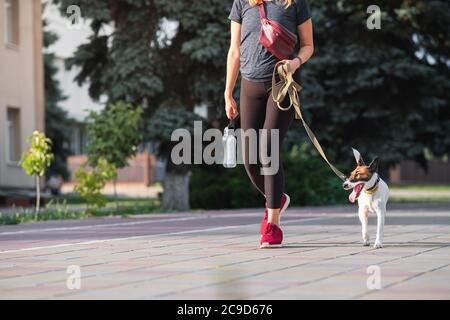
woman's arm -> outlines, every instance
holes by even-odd
[[[302,64],[309,60],[312,55],[314,51],[313,36],[313,29],[312,22],[311,18],[303,23],[297,27],[300,41],[300,49],[297,56],[294,59],[290,60],[291,67],[295,70],[299,68]]]
[[[241,24],[231,20],[231,38],[230,45],[227,57],[227,62],[226,85],[224,94],[225,102],[225,106],[226,112],[228,119],[234,119],[238,114],[237,105],[235,101],[232,96],[235,84],[238,76],[240,64],[240,42]]]

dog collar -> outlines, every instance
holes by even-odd
[[[366,193],[371,195],[377,192],[378,188],[378,184],[380,180],[380,176],[378,176],[376,181],[374,185],[368,189],[364,190],[365,192]]]

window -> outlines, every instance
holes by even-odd
[[[6,138],[6,146],[7,148],[6,152],[8,161],[16,163],[20,160],[21,147],[20,126],[20,110],[16,108],[7,108],[7,115]]]
[[[19,45],[19,0],[3,0],[4,2],[5,9],[4,11],[5,15],[4,19],[5,23],[5,40],[7,44]]]
[[[79,128],[75,126],[72,130],[72,135],[70,143],[71,151],[72,155],[79,155],[80,153],[80,145],[81,145],[79,137],[80,137],[80,132]]]
[[[76,125],[71,128],[72,132],[72,137],[70,142],[70,146],[71,152],[74,155],[81,155],[85,153],[86,151],[86,146],[88,142],[87,139],[87,134],[85,126],[81,125]]]

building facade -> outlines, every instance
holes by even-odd
[[[41,11],[42,7],[40,1],[21,0],[0,0],[0,147],[0,191],[8,189],[31,189],[34,185],[34,179],[27,176],[18,164],[22,153],[27,147],[28,143],[26,138],[31,135],[34,130],[44,131],[44,90],[43,57],[42,51],[43,43]]]

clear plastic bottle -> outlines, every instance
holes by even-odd
[[[236,150],[237,144],[235,135],[233,134],[234,130],[235,129],[231,129],[227,126],[224,130],[223,139],[224,152],[223,165],[226,168],[232,168],[236,167]]]

